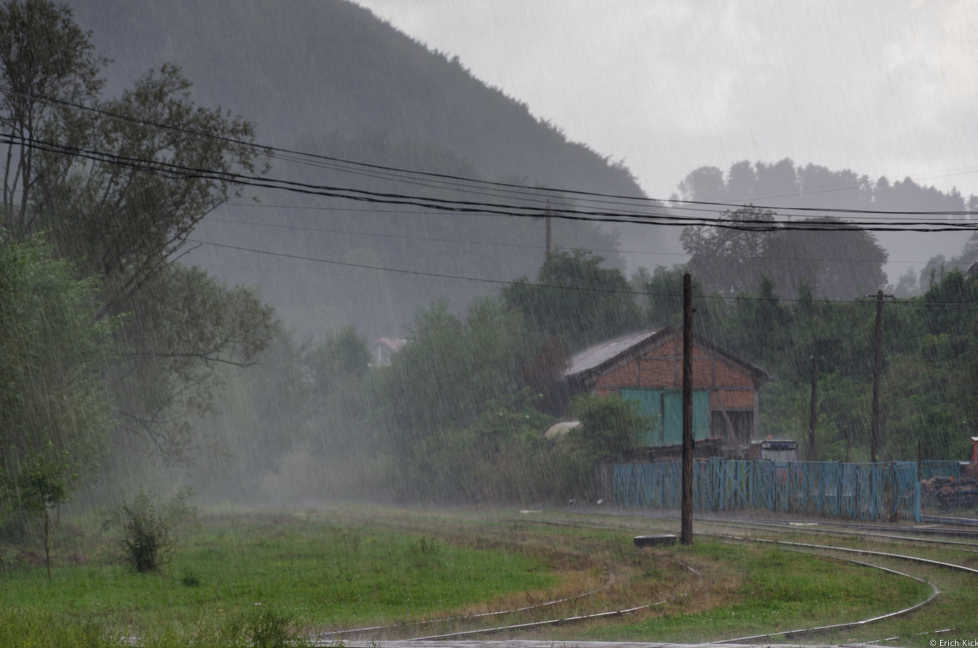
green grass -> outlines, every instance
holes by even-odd
[[[55,568],[51,582],[41,568],[17,568],[1,574],[3,610],[22,610],[97,623],[113,628],[133,627],[136,631],[154,626],[199,624],[201,618],[246,615],[257,608],[274,609],[304,627],[355,625],[408,618],[461,607],[517,591],[546,588],[556,581],[543,563],[522,553],[459,547],[431,537],[399,533],[367,525],[341,526],[324,519],[280,515],[266,518],[240,517],[210,520],[193,539],[185,544],[159,573],[134,574],[121,565],[92,561],[84,565]]]
[[[118,644],[121,636],[138,636],[145,648],[277,646],[305,631],[388,624],[411,619],[450,616],[464,610],[506,609],[610,585],[597,595],[553,607],[485,620],[424,627],[430,633],[622,609],[666,598],[668,604],[634,615],[513,633],[513,637],[572,642],[585,639],[672,642],[706,641],[860,620],[899,609],[926,599],[931,589],[919,582],[847,562],[787,551],[768,545],[718,543],[700,536],[691,547],[636,549],[630,542],[636,528],[649,532],[649,523],[548,513],[530,517],[503,511],[470,511],[365,509],[361,507],[302,515],[238,513],[206,518],[201,531],[186,540],[161,572],[137,576],[109,557],[96,526],[62,526],[59,563],[49,583],[43,567],[11,566],[20,548],[5,547],[8,566],[0,571],[0,646],[83,646],[94,648]],[[891,560],[882,563],[935,581],[943,593],[933,604],[908,616],[854,629],[787,640],[822,643],[848,643],[900,636],[900,645],[926,647],[932,636],[919,633],[943,627],[974,635],[978,590],[972,575]],[[832,538],[832,542],[976,565],[975,553],[958,548],[871,543],[855,538]],[[419,629],[405,624],[384,633],[384,639],[417,636]],[[826,542],[797,531],[799,541]],[[594,525],[608,522],[620,528],[604,529]],[[671,531],[665,521],[652,530]]]
[[[708,641],[856,621],[891,612],[924,600],[931,592],[929,587],[918,581],[853,564],[782,550],[699,541],[691,547],[680,547],[675,550],[691,562],[695,559],[714,564],[725,576],[727,582],[712,582],[707,601],[697,597],[702,590],[695,589],[686,598],[672,601],[652,616],[641,621],[593,628],[586,635],[587,639],[677,642]]]

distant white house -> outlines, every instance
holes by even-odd
[[[380,337],[369,342],[368,347],[372,357],[371,366],[377,367],[382,366],[390,366],[391,362],[391,357],[402,349],[407,342],[405,339],[399,338]]]

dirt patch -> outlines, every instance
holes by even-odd
[[[76,550],[68,553],[65,557],[66,564],[77,566],[86,564],[88,561],[88,557],[81,552]]]
[[[14,559],[14,563],[34,567],[44,566],[45,562],[44,556],[34,551],[25,550],[20,552]]]

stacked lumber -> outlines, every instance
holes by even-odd
[[[921,481],[921,505],[925,508],[937,506],[943,509],[958,508],[967,508],[978,507],[978,478],[968,477],[942,477],[938,476]]]

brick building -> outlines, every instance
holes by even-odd
[[[654,448],[681,444],[682,418],[682,333],[670,327],[631,334],[595,345],[573,356],[564,374],[570,394],[605,395],[618,392],[622,397],[640,401],[643,411],[656,417],[659,425],[646,433],[646,446]],[[713,439],[726,457],[743,455],[751,440],[757,437],[759,388],[771,378],[762,370],[694,334],[693,347],[693,429],[695,441]]]

